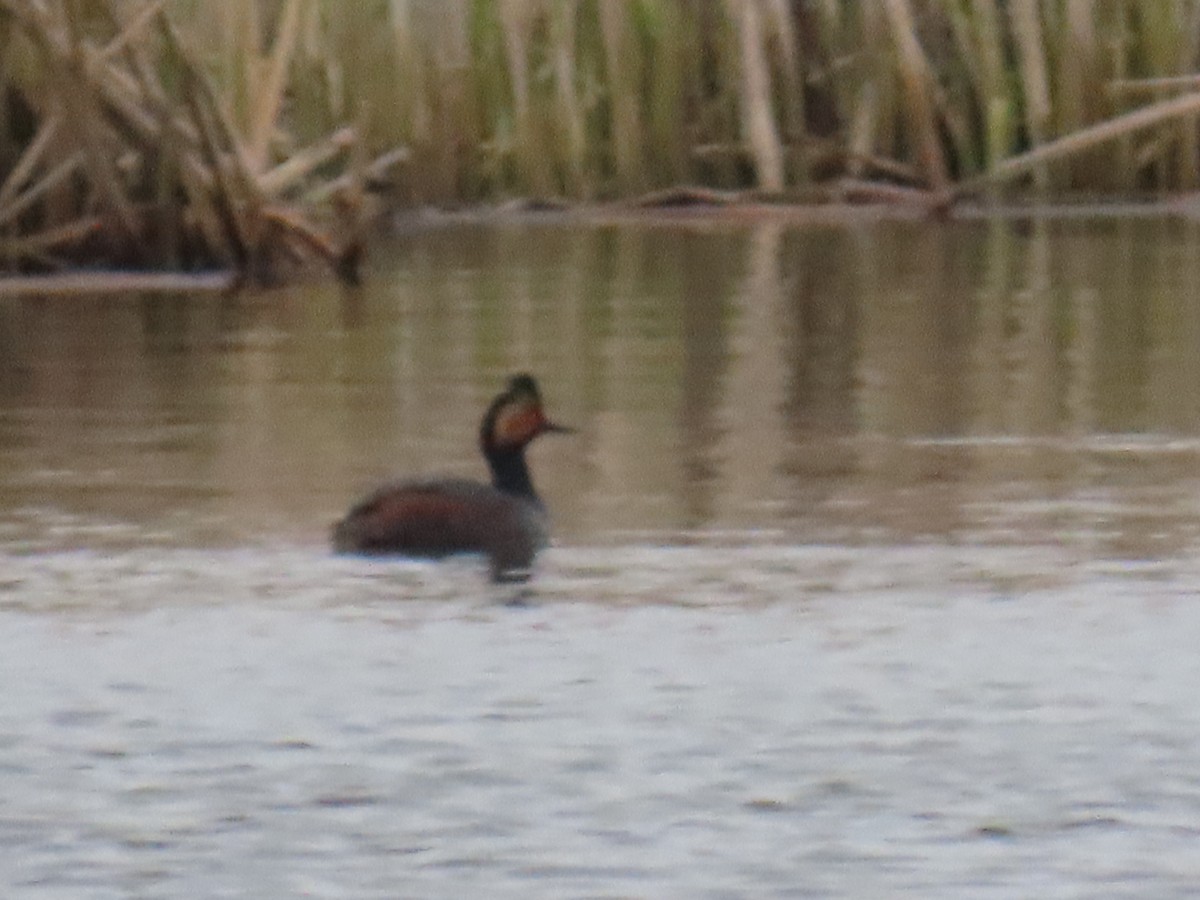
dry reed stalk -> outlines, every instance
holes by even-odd
[[[245,132],[245,158],[252,172],[262,172],[267,166],[271,139],[279,124],[279,117],[283,104],[288,72],[296,45],[304,0],[286,0],[271,50],[265,59],[260,62],[261,79],[251,90],[249,114]]]
[[[1015,105],[1004,65],[1004,37],[995,0],[974,0],[973,10],[978,34],[977,43],[978,76],[983,119],[985,124],[982,152],[983,166],[985,170],[1006,157],[1011,150],[1016,116],[1014,110]]]
[[[965,10],[956,3],[942,4],[939,8],[946,17],[944,33],[939,33],[933,44],[940,59],[933,85],[933,100],[937,117],[945,134],[947,145],[943,152],[947,165],[959,174],[978,171],[980,167],[978,117],[980,87],[977,69],[970,62],[973,56],[971,34]]]
[[[521,174],[524,189],[538,196],[547,196],[553,193],[545,164],[545,156],[540,151],[535,133],[533,93],[530,78],[534,20],[539,13],[537,0],[501,0],[500,17],[512,94],[514,117],[512,154],[517,167]]]
[[[793,17],[794,13],[785,0],[764,0],[764,13],[769,23],[769,31],[773,35],[779,58],[782,130],[786,144],[803,148],[807,142],[806,109],[803,79],[803,62],[800,55],[801,47],[799,36]],[[793,183],[808,183],[810,175],[806,155],[801,152],[791,156],[794,163],[789,181]]]
[[[428,104],[429,91],[425,81],[425,65],[423,42],[419,40],[414,23],[411,0],[389,0],[389,18],[395,55],[398,62],[396,69],[397,81],[395,93],[396,117],[407,126],[407,137],[415,143],[423,144],[430,139],[432,114]]]
[[[694,16],[686,16],[680,3],[647,3],[642,5],[643,19],[650,47],[648,55],[643,145],[646,149],[648,180],[655,184],[676,184],[689,181],[689,113],[701,104],[697,95],[698,71],[703,53],[701,30]]]
[[[863,79],[853,109],[853,116],[848,126],[846,175],[853,179],[864,176],[864,165],[866,160],[873,158],[875,137],[879,115],[878,110],[878,95],[875,79]]]
[[[211,48],[215,59],[217,80],[224,86],[229,115],[233,121],[244,123],[250,120],[252,106],[250,91],[260,78],[257,68],[262,56],[258,4],[257,0],[230,0],[207,7],[203,0],[199,0],[193,22],[214,32]]]
[[[84,154],[76,151],[45,174],[29,188],[18,194],[15,187],[12,200],[0,208],[0,226],[17,221],[20,216],[44,198],[51,192],[64,184],[84,166]]]
[[[564,186],[568,195],[586,198],[592,195],[592,186],[586,175],[587,154],[586,125],[577,90],[577,69],[575,43],[578,14],[578,0],[560,0],[548,9],[550,34],[549,38],[554,76],[558,131],[560,136],[558,152],[562,161]]]
[[[72,136],[90,173],[91,184],[105,199],[105,205],[121,231],[123,240],[132,248],[138,246],[139,230],[133,202],[125,193],[123,182],[116,170],[114,149],[116,142],[104,121],[98,116],[97,89],[94,80],[95,69],[89,63],[75,17],[67,15],[65,20],[69,58],[69,63],[55,74],[69,83],[60,84],[59,95],[67,105],[66,114],[73,120]]]
[[[949,176],[939,137],[933,99],[934,80],[928,62],[917,38],[915,21],[908,0],[885,0],[884,9],[888,16],[899,56],[898,61],[912,128],[925,175],[932,189],[939,193],[945,191],[949,183]]]
[[[101,59],[91,48],[84,47],[85,67],[92,72],[91,83],[95,89],[93,98],[104,107],[105,115],[114,119],[120,130],[130,132],[135,140],[152,147],[160,134],[161,121],[156,112],[162,110],[163,99],[145,95],[134,78],[118,67],[117,61]],[[62,33],[51,31],[48,21],[35,15],[35,8],[12,2],[6,8],[44,55],[45,61],[53,72],[69,71],[74,62],[71,49]],[[195,127],[179,118],[173,124],[193,145],[197,140]]]
[[[956,2],[947,2],[943,1],[940,7],[946,17],[956,58],[961,66],[962,78],[960,88],[964,93],[970,93],[977,107],[982,105],[982,98],[987,95],[988,86],[983,75],[982,55],[976,47],[980,44],[975,35],[975,24],[966,7]]]
[[[1126,22],[1127,4],[1120,4],[1110,11],[1110,31],[1107,42],[1110,55],[1110,65],[1108,77],[1114,79],[1128,79],[1133,73],[1132,59],[1133,36]],[[1117,140],[1108,160],[1110,176],[1109,184],[1112,189],[1130,189],[1134,186],[1135,145],[1128,135],[1124,135]]]
[[[410,161],[411,153],[408,148],[397,148],[380,155],[365,166],[361,173],[348,173],[334,179],[322,182],[304,192],[300,197],[302,203],[314,205],[321,204],[345,189],[359,186],[366,187],[385,181],[393,170],[399,165]],[[355,144],[356,149],[362,144]]]
[[[629,4],[618,0],[606,0],[599,4],[600,31],[605,61],[607,94],[610,111],[611,144],[617,185],[622,193],[639,193],[644,185],[644,164],[641,141],[642,128],[639,114],[640,82],[642,63],[629,18]]]
[[[138,49],[140,42],[146,40],[152,29],[154,22],[164,10],[169,0],[150,0],[137,10],[123,23],[115,17],[119,10],[107,5],[103,10],[109,18],[109,23],[115,33],[114,37],[100,48],[96,58],[100,60],[107,60]]]
[[[1037,0],[1011,0],[1008,13],[1013,23],[1013,37],[1020,66],[1022,90],[1025,98],[1025,125],[1035,148],[1050,138],[1050,118],[1051,114],[1049,78],[1046,74],[1045,50],[1043,44],[1042,24]],[[1033,181],[1038,191],[1044,193],[1050,191],[1050,171],[1042,164],[1033,169]]]
[[[244,205],[220,148],[220,125],[215,121],[217,117],[196,85],[194,78],[188,78],[185,88],[186,103],[201,136],[202,161],[212,176],[215,188],[208,199],[215,223],[213,251],[224,261],[240,271],[248,270],[253,262],[254,227],[248,217],[238,214]]]
[[[100,233],[105,226],[105,220],[97,216],[87,216],[63,225],[40,231],[34,234],[0,240],[0,255],[16,258],[36,257],[46,262],[52,261],[47,253],[57,248],[76,244],[82,240]]]
[[[293,187],[302,183],[317,170],[361,143],[359,129],[347,127],[323,139],[313,146],[296,150],[284,161],[270,170],[262,172],[256,179],[258,188],[265,196],[280,196]]]
[[[1058,53],[1057,92],[1059,111],[1057,122],[1060,133],[1068,133],[1079,129],[1092,120],[1098,112],[1097,102],[1103,100],[1103,95],[1094,91],[1101,81],[1099,58],[1100,49],[1094,5],[1090,0],[1067,0],[1064,11],[1066,33],[1062,52]]]
[[[864,151],[864,158],[910,158],[917,147],[911,139],[905,147],[901,132],[905,129],[904,112],[900,105],[904,98],[902,81],[897,78],[895,41],[890,22],[882,4],[872,4],[863,8],[861,23],[864,61],[864,84],[870,84],[874,109],[870,142]]]
[[[1113,79],[1107,83],[1107,89],[1110,94],[1118,97],[1135,94],[1158,94],[1173,90],[1193,90],[1200,89],[1200,75],[1179,75],[1154,77]]]
[[[916,166],[892,159],[882,157],[868,156],[855,160],[863,171],[868,170],[891,179],[909,185],[919,184],[923,181],[920,169]],[[839,186],[844,183],[846,179],[839,180]]]
[[[474,97],[471,6],[467,0],[443,0],[437,6],[432,21],[436,54],[433,64],[434,126],[436,143],[432,148],[437,184],[442,196],[454,200],[463,197],[470,178],[471,151],[482,143]]]
[[[195,90],[189,97],[205,138],[208,162],[216,174],[218,189],[213,196],[213,205],[226,247],[239,271],[254,273],[270,270],[273,262],[280,256],[301,262],[307,249],[337,268],[338,260],[335,244],[307,220],[298,210],[271,201],[263,194],[260,181],[228,164],[233,154],[222,154],[218,142],[221,129],[220,118],[215,111],[205,107],[203,93]],[[355,274],[347,280],[357,280]]]
[[[381,119],[393,123],[391,127],[399,140],[405,141],[412,151],[414,171],[420,174],[408,183],[407,203],[421,203],[452,196],[457,174],[457,147],[445,145],[450,136],[443,124],[446,109],[441,96],[444,89],[441,67],[445,39],[427,15],[420,14],[424,7],[409,0],[390,0],[388,7],[391,45],[388,49],[394,61],[395,81],[391,91],[379,99],[373,112]],[[458,0],[453,0],[444,6],[445,14],[459,16]]]
[[[160,2],[150,2],[121,17],[131,7],[116,0],[92,0],[85,25],[81,3],[31,4],[2,0],[0,14],[10,26],[9,39],[19,30],[54,91],[50,100],[30,94],[43,121],[0,185],[0,223],[31,223],[35,214],[42,230],[5,243],[10,265],[19,256],[48,266],[65,244],[94,236],[124,258],[149,262],[154,250],[160,259],[177,260],[186,230],[203,237],[216,258],[243,264],[270,256],[264,224],[277,236],[283,221],[282,250],[310,240],[269,205],[266,193],[198,65],[185,53]],[[300,0],[290,0],[274,47],[272,75],[259,95],[254,135],[268,136],[279,127],[281,73],[289,67]],[[297,171],[312,172],[312,161],[302,156],[292,170],[275,171],[265,186],[274,191],[300,179]],[[65,190],[71,177],[85,173],[86,191]],[[146,45],[156,42],[163,55],[150,60]],[[69,135],[61,127],[62,115],[70,115],[73,127]],[[258,137],[258,158],[265,162],[264,141]]]
[[[204,246],[209,249],[215,261],[226,268],[236,268],[239,261],[229,247],[225,225],[210,179],[203,178],[185,167],[179,174],[179,185],[186,198],[186,219],[195,230]]]
[[[739,66],[736,47],[736,31],[729,21],[723,4],[705,3],[697,6],[697,35],[693,38],[697,59],[690,63],[696,86],[694,94],[695,116],[688,153],[689,170],[700,174],[702,183],[719,188],[739,188],[745,185],[744,169],[745,151],[744,141],[740,137],[738,86]]]
[[[1051,23],[1044,32],[1050,42],[1049,69],[1053,77],[1053,94],[1055,99],[1054,126],[1055,134],[1073,133],[1106,115],[1106,98],[1104,89],[1103,37],[1095,6],[1090,0],[1068,0],[1062,10],[1063,22],[1056,27]],[[1103,159],[1097,154],[1089,153],[1072,160],[1069,165],[1060,167],[1063,178],[1075,183],[1105,181],[1109,176],[1103,170]]]
[[[48,148],[57,138],[63,120],[61,114],[51,113],[41,122],[33,139],[24,150],[0,187],[0,221],[16,216],[6,215],[6,208],[13,200],[21,189],[34,174],[45,158]]]
[[[1194,191],[1200,184],[1200,116],[1182,119],[1178,129],[1178,164],[1176,168],[1176,180],[1179,190]],[[1185,70],[1194,70],[1200,63],[1200,4],[1193,4],[1188,19],[1184,24],[1179,66]]]
[[[358,138],[350,128],[331,136],[326,143],[294,158],[294,165],[284,164],[268,173],[257,172],[222,109],[213,88],[197,67],[188,68],[187,101],[202,135],[203,150],[217,186],[210,208],[224,238],[224,248],[240,270],[256,271],[261,267],[270,267],[273,254],[285,254],[301,260],[304,250],[312,251],[333,265],[345,280],[357,280],[356,268],[359,255],[357,223],[348,223],[345,257],[338,257],[335,244],[319,232],[299,211],[279,205],[274,198],[342,149],[353,148]],[[163,18],[163,29],[175,51],[184,57],[185,52],[170,23]]]
[[[1179,3],[1139,4],[1136,8],[1137,51],[1140,65],[1150,73],[1177,74],[1179,69],[1182,44],[1179,26]],[[1162,131],[1139,149],[1138,172],[1154,171],[1155,181],[1166,181],[1170,176],[1172,156],[1176,146],[1177,127]]]
[[[741,57],[740,108],[743,132],[748,143],[754,164],[758,186],[765,191],[776,193],[783,191],[784,180],[783,151],[775,123],[769,68],[766,58],[766,39],[758,0],[727,0],[727,6],[738,33]]]

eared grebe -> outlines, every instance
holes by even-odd
[[[492,401],[483,419],[478,440],[492,474],[492,486],[464,479],[415,480],[383,487],[360,502],[333,529],[333,543],[337,552],[438,558],[459,553],[484,553],[490,560],[492,578],[497,581],[522,581],[528,578],[534,557],[547,540],[547,516],[532,484],[524,452],[531,440],[544,433],[572,431],[545,418],[538,386],[531,376],[523,374],[511,378],[505,391]]]

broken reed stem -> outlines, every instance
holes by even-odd
[[[972,193],[986,186],[1010,182],[1053,161],[1063,160],[1106,143],[1126,139],[1138,132],[1171,121],[1200,114],[1200,92],[1154,104],[1084,129],[1003,161],[986,174],[962,182],[954,188],[954,195],[961,196]]]
[[[0,240],[0,255],[15,257],[37,256],[44,257],[48,252],[61,246],[74,244],[101,231],[105,223],[100,217],[88,216],[55,228],[16,238]]]
[[[153,0],[140,8],[120,29],[116,36],[99,50],[96,56],[97,60],[106,61],[136,45],[138,40],[144,38],[152,23],[163,10],[170,0]]]
[[[1195,90],[1200,89],[1200,75],[1183,75],[1166,77],[1134,79],[1113,79],[1108,83],[1107,89],[1111,95],[1118,96],[1147,93],[1156,94],[1166,90]]]
[[[84,166],[84,153],[80,150],[49,171],[29,189],[18,195],[6,205],[0,207],[0,226],[15,221],[24,213],[40,201],[51,191],[63,184],[80,169]]]
[[[55,140],[62,122],[62,115],[53,112],[41,124],[31,143],[27,146],[14,167],[0,187],[0,222],[13,218],[20,213],[11,214],[6,212],[6,208],[21,189],[34,174],[37,168],[41,164],[47,149]]]

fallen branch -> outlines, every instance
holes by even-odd
[[[961,182],[953,188],[951,193],[955,199],[977,193],[987,188],[1009,183],[1033,171],[1046,163],[1068,158],[1103,144],[1171,120],[1200,115],[1200,91],[1180,97],[1165,100],[1078,131],[1001,162],[983,175]]]

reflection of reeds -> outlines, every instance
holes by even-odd
[[[1016,181],[1038,190],[1165,190],[1200,185],[1198,80],[1200,0],[1148,3],[1061,0],[884,0],[881,4],[772,0],[242,0],[0,0],[0,253],[6,266],[46,267],[89,259],[159,265],[222,263],[253,270],[302,253],[357,259],[365,184],[386,173],[398,203],[461,203],[514,195],[587,199],[625,196],[679,184],[755,189],[784,196],[817,180],[848,177],[861,195],[905,200],[918,192],[1002,191]],[[335,196],[345,242],[324,239],[307,216]]]

